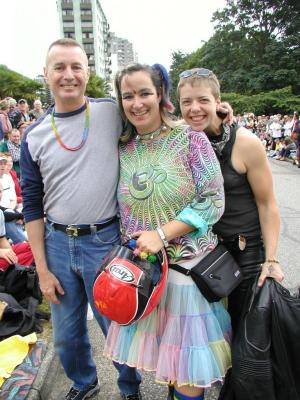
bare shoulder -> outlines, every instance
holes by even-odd
[[[248,130],[246,128],[240,127],[237,131],[236,145],[236,149],[240,157],[244,162],[246,166],[257,165],[263,162],[267,159],[265,150],[259,138]]]
[[[239,127],[237,130],[236,135],[237,133],[236,143],[240,146],[247,146],[249,150],[249,145],[253,146],[258,145],[256,146],[261,146],[263,147],[261,142],[258,137],[251,132],[247,129],[243,127]]]

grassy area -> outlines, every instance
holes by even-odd
[[[50,321],[44,320],[42,320],[43,332],[38,334],[38,338],[41,339],[42,339],[48,342],[52,341],[52,324],[50,319]],[[44,312],[46,312],[51,313],[49,304],[44,298],[43,301],[38,307],[38,310]]]

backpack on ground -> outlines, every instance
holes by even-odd
[[[42,327],[40,321],[36,317],[36,309],[38,304],[38,300],[32,297],[28,301],[27,308],[22,307],[16,300],[12,295],[5,293],[0,293],[0,341],[11,336],[15,335],[19,335],[24,336],[33,332],[37,332],[38,333],[42,332]]]
[[[39,286],[38,277],[35,266],[33,265],[28,266],[16,264],[12,264],[4,271],[0,270],[0,292],[6,293],[12,295],[23,307],[27,308],[29,298],[32,297],[37,300],[38,304],[42,302],[42,294]]]

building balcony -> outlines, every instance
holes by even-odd
[[[81,21],[86,21],[91,22],[93,19],[92,15],[81,15]]]
[[[83,38],[82,40],[83,44],[94,44],[94,39],[92,38]]]
[[[73,3],[70,3],[63,0],[61,4],[62,11],[63,10],[72,10],[73,8]]]
[[[83,10],[92,10],[92,6],[91,3],[83,3],[85,4],[80,4],[80,9]]]
[[[82,33],[93,33],[93,27],[82,27]]]
[[[73,15],[63,15],[63,22],[74,22],[74,19]]]
[[[64,27],[63,29],[64,33],[74,33],[74,27]]]

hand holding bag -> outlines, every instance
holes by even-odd
[[[214,302],[218,301],[222,298],[226,297],[239,285],[243,277],[240,268],[234,259],[224,245],[219,244],[216,248],[197,264],[197,265],[190,269],[185,268],[176,264],[169,264],[169,268],[173,269],[183,274],[192,278],[201,292],[208,302]]]

